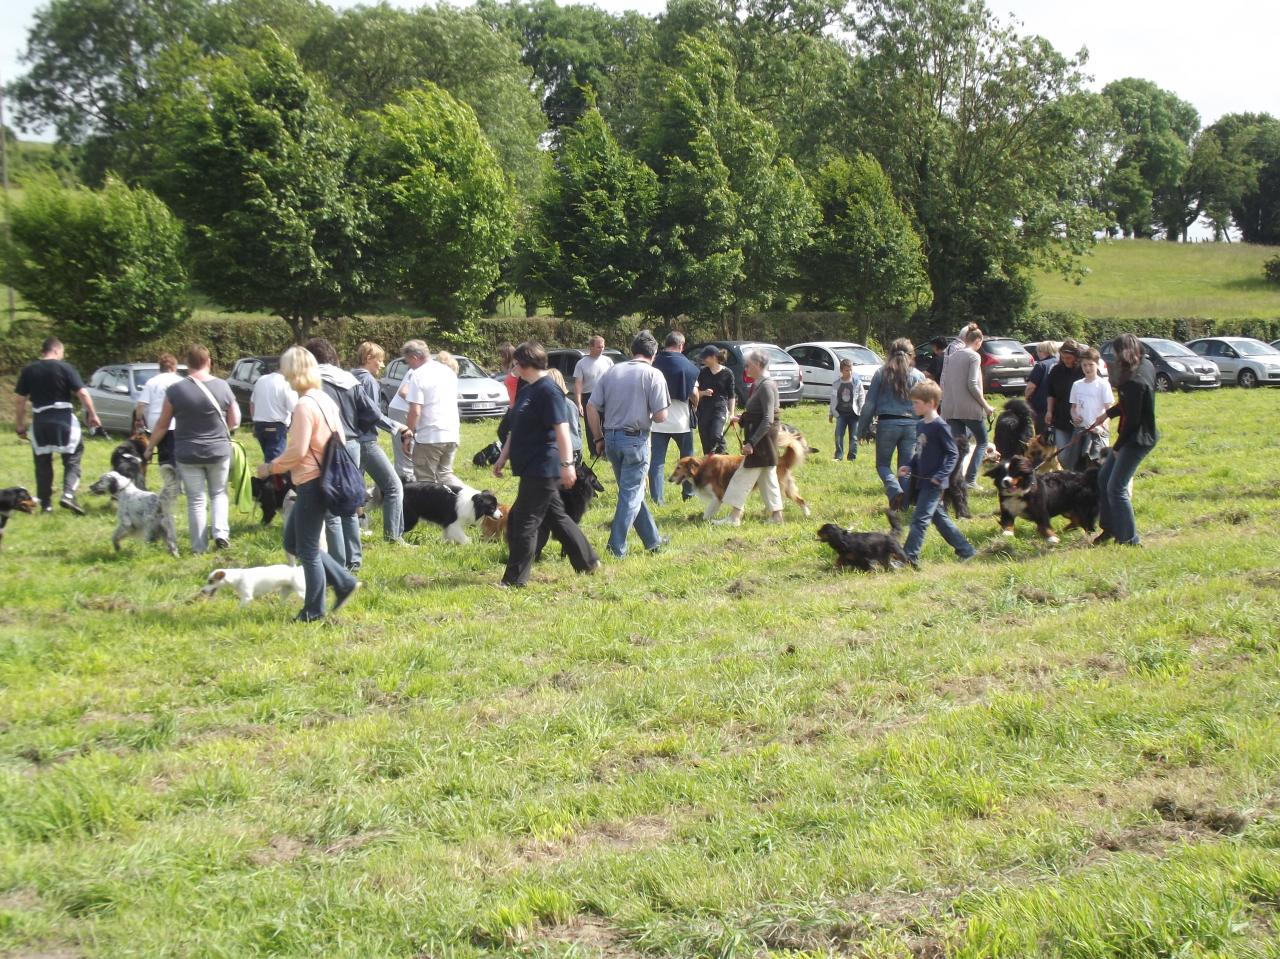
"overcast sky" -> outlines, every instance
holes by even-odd
[[[1090,53],[1088,68],[1098,88],[1111,80],[1131,75],[1149,79],[1195,105],[1205,125],[1227,112],[1266,112],[1280,115],[1280,85],[1277,81],[1275,42],[1280,33],[1280,4],[1272,0],[1215,0],[1211,3],[1176,0],[988,0],[992,10],[1003,19],[1016,18],[1025,26],[1021,32],[1042,34],[1062,52],[1071,54],[1086,46]],[[23,71],[19,60],[34,13],[45,0],[4,0],[0,5],[0,75],[7,81]],[[665,0],[602,0],[597,5],[609,10],[636,9],[649,15],[664,9]],[[353,6],[354,0],[329,0],[334,6]],[[420,3],[394,0],[399,6],[414,7]]]

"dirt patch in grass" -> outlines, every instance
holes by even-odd
[[[643,816],[619,822],[605,822],[586,825],[564,840],[556,841],[544,841],[532,840],[519,843],[514,850],[518,862],[533,865],[554,864],[569,857],[593,852],[620,853],[656,845],[668,839],[674,833],[674,825],[665,818],[654,816]]]
[[[42,904],[40,897],[36,891],[28,888],[19,888],[0,894],[0,911],[15,912],[33,912],[39,910]]]
[[[282,835],[276,835],[271,838],[266,847],[250,854],[249,859],[254,865],[265,867],[280,863],[288,863],[302,856],[307,849],[306,844],[294,838]]]
[[[1219,834],[1235,835],[1244,831],[1248,824],[1248,819],[1239,812],[1207,803],[1196,803],[1189,805],[1167,795],[1160,795],[1153,800],[1152,807],[1165,822],[1178,823],[1197,828],[1202,827]]]
[[[606,959],[631,959],[642,955],[627,944],[619,931],[602,919],[592,916],[579,916],[567,923],[541,927],[538,937],[547,942],[572,948],[575,955],[581,953],[586,955],[606,957]]]
[[[338,856],[357,851],[392,835],[391,830],[383,829],[375,829],[344,837],[324,847],[322,851],[325,855]]]

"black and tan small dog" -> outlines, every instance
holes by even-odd
[[[262,512],[262,525],[269,525],[277,513],[282,512],[287,496],[294,488],[290,476],[282,474],[275,474],[264,479],[255,476],[251,478],[251,490],[253,498],[259,505]]]
[[[5,530],[11,513],[20,512],[31,514],[37,510],[38,505],[25,488],[20,487],[0,489],[0,547],[2,547]]]
[[[479,451],[472,458],[473,465],[479,468],[489,467],[496,463],[502,448],[497,442],[491,442],[490,444]]]
[[[1065,515],[1070,521],[1064,532],[1076,528],[1095,530],[1099,512],[1098,481],[1099,468],[1095,465],[1082,472],[1060,470],[1042,474],[1028,456],[1017,456],[999,463],[985,473],[995,482],[999,498],[1000,524],[1005,536],[1013,536],[1016,517],[1021,517],[1035,524],[1040,535],[1050,544],[1057,544],[1059,539],[1052,529],[1051,518]]]
[[[138,433],[118,443],[111,453],[111,470],[131,480],[137,489],[146,491],[146,461],[147,439],[144,434]]]
[[[870,572],[878,562],[886,571],[893,569],[895,562],[900,565],[909,565],[910,561],[901,546],[899,540],[903,529],[897,513],[889,509],[886,513],[893,534],[870,532],[853,532],[830,523],[822,525],[817,532],[817,539],[830,545],[837,554],[837,568],[852,567],[864,572]]]

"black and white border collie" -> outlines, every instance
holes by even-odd
[[[462,485],[452,486],[426,482],[405,483],[403,500],[405,533],[411,531],[420,520],[433,523],[441,527],[446,541],[462,545],[470,542],[464,527],[475,525],[482,517],[502,518],[496,494],[490,491],[480,491]]]
[[[0,489],[0,546],[2,548],[5,528],[12,512],[20,512],[31,514],[35,512],[37,504],[25,487],[12,487],[10,488]]]
[[[1016,517],[1021,517],[1035,524],[1040,535],[1051,545],[1059,543],[1050,523],[1053,516],[1066,516],[1070,521],[1064,532],[1074,528],[1095,529],[1099,511],[1098,494],[1098,468],[1095,464],[1082,472],[1062,471],[1040,474],[1031,459],[1025,456],[1016,456],[992,466],[986,473],[995,483],[999,498],[1001,528],[1005,536],[1013,536]]]

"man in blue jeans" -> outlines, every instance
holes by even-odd
[[[665,421],[670,397],[664,377],[651,366],[657,351],[657,341],[648,330],[638,333],[632,343],[632,360],[615,365],[598,380],[587,407],[587,417],[591,435],[596,437],[596,453],[607,456],[618,484],[618,499],[607,548],[612,555],[619,557],[626,555],[628,530],[634,526],[646,550],[656,551],[667,541],[659,535],[656,524],[644,501],[644,494],[650,460],[650,432],[653,424]]]
[[[651,460],[649,468],[649,491],[654,503],[660,505],[664,504],[665,463],[670,439],[675,439],[680,457],[692,456],[694,452],[693,442],[694,412],[699,398],[697,384],[699,369],[683,355],[685,337],[679,331],[671,331],[665,339],[662,351],[654,358],[653,368],[663,376],[667,386],[670,402],[665,420],[655,422],[651,432]],[[683,499],[688,501],[694,494],[693,484],[687,481],[682,486]]]

